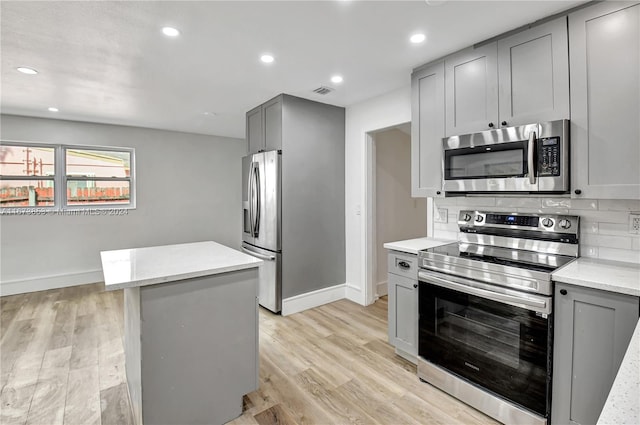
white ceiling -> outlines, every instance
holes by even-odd
[[[128,125],[244,138],[244,113],[281,92],[343,106],[347,106],[408,85],[412,68],[472,44],[569,8],[585,1],[430,1],[383,1],[60,1],[42,2],[1,0],[0,4],[1,68],[1,113]],[[172,26],[181,30],[181,36],[172,40],[159,32],[162,26]],[[419,30],[427,34],[427,41],[420,45],[410,45],[409,35]],[[322,84],[336,89],[324,97],[311,92]],[[277,60],[268,66],[260,62],[259,55],[271,52]],[[20,66],[32,67],[40,72],[34,77],[15,71]],[[342,84],[332,84],[329,79],[335,72],[345,76]],[[56,114],[46,111],[49,106],[60,108]]]

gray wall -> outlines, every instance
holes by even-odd
[[[5,294],[102,281],[99,251],[209,240],[239,249],[241,238],[241,157],[246,153],[246,143],[239,139],[119,126],[3,115],[0,118],[0,136],[5,140],[71,144],[132,147],[136,149],[136,166],[137,208],[120,217],[98,216],[66,216],[51,214],[44,216],[0,216],[0,290]]]

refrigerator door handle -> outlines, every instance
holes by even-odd
[[[247,182],[248,202],[249,206],[248,210],[249,218],[249,228],[245,230],[253,237],[253,179],[254,163],[252,162],[249,169],[249,174]]]
[[[259,167],[257,163],[256,163],[254,171],[254,175],[256,192],[255,201],[256,199],[255,205],[254,228],[254,236],[257,237],[259,236],[259,228],[260,216],[261,204],[260,191],[261,193],[260,186],[260,178]]]
[[[253,256],[263,260],[270,261],[275,261],[277,257],[273,256],[260,254],[256,252],[250,250],[244,247],[241,247],[242,251]]]

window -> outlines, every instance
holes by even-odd
[[[88,207],[113,207],[130,208],[135,207],[134,188],[134,150],[129,148],[87,147],[56,145],[24,144],[15,142],[2,142],[0,149],[0,208],[43,207],[66,209],[82,209]]]
[[[0,148],[0,207],[40,207],[55,206],[55,177],[56,161],[55,148],[41,145],[30,145],[4,144]]]
[[[68,146],[63,148],[65,164],[66,196],[66,202],[68,206],[89,205],[131,205],[131,162],[133,150],[82,149]]]

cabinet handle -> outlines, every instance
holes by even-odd
[[[409,263],[404,261],[401,261],[396,264],[401,268],[405,269],[409,269],[410,268],[410,264]]]
[[[577,190],[574,190],[574,193],[577,195],[579,195],[583,192],[579,189],[575,189]]]
[[[439,195],[441,194],[441,191],[437,191],[436,194]]]
[[[413,286],[414,288],[418,288],[418,284],[415,284],[414,282]]]
[[[506,121],[502,121],[501,124],[502,126],[506,126],[507,124],[507,122]]]
[[[561,295],[567,295],[567,291],[566,289],[562,289],[559,291]]]
[[[494,125],[491,121],[488,125],[489,128],[493,128],[494,126]]]

